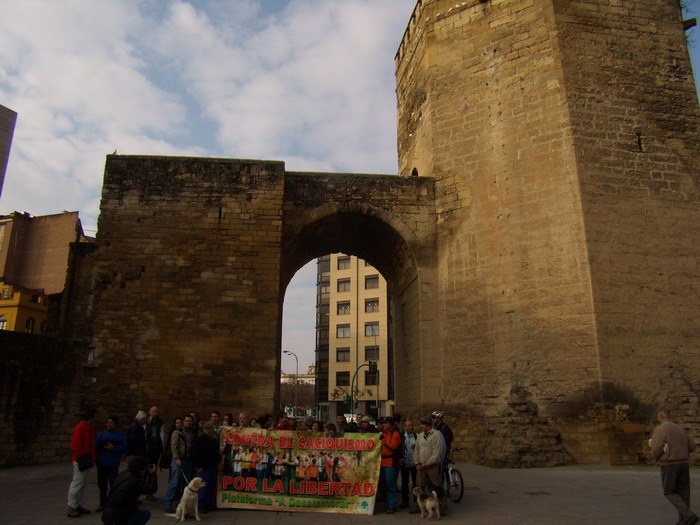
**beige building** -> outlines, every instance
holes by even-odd
[[[321,408],[321,416],[330,420],[340,413],[359,412],[371,414],[376,417],[391,414],[393,410],[392,381],[390,372],[391,350],[389,331],[388,299],[386,282],[377,269],[357,257],[343,254],[333,254],[318,259],[317,344],[317,370],[323,370],[318,379],[317,400]]]

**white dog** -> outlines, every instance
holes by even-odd
[[[201,488],[206,486],[206,483],[200,477],[194,477],[183,491],[183,496],[176,509],[175,517],[180,521],[185,521],[186,517],[194,515],[197,521],[201,521],[198,511],[198,493]]]
[[[413,493],[421,511],[422,518],[426,518],[433,519],[433,516],[440,520],[440,510],[438,497],[435,491],[428,493],[421,491],[420,487],[414,487]]]

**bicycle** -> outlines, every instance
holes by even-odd
[[[454,452],[460,452],[464,450],[462,447],[450,450],[445,460],[445,475],[443,484],[445,494],[452,502],[456,503],[460,502],[463,496],[464,490],[463,476],[456,466],[452,454]]]

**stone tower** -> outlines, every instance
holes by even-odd
[[[625,407],[639,418],[648,418],[651,406],[669,403],[688,425],[699,423],[696,391],[700,391],[700,300],[699,113],[678,0],[466,0],[424,0],[417,3],[396,56],[399,174],[435,178],[437,220],[441,359],[436,360],[434,373],[442,375],[435,402],[498,433],[525,413],[522,423],[545,422],[550,426],[589,413],[599,400]]]

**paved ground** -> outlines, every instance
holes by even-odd
[[[581,466],[523,470],[493,469],[460,463],[459,468],[464,474],[466,490],[464,499],[458,504],[451,504],[449,515],[441,521],[479,525],[505,524],[520,525],[601,524],[668,525],[677,522],[674,510],[661,494],[658,468],[646,467],[585,467]],[[16,468],[0,470],[0,524],[80,523],[84,525],[101,523],[99,516],[93,514],[74,519],[66,517],[65,501],[72,471],[70,463]],[[355,516],[350,515],[224,510],[204,515],[202,523],[301,525],[311,520],[316,524],[395,524],[408,522],[424,523],[418,515],[410,515],[403,509],[393,515]],[[159,501],[143,505],[154,513],[150,524],[175,524],[174,518],[163,515]],[[91,471],[86,495],[88,506],[94,509],[97,505],[98,492],[95,473]],[[700,495],[700,469],[691,471],[693,490]],[[158,496],[162,496],[166,475],[161,475]],[[693,497],[693,507],[700,511],[700,497]]]

